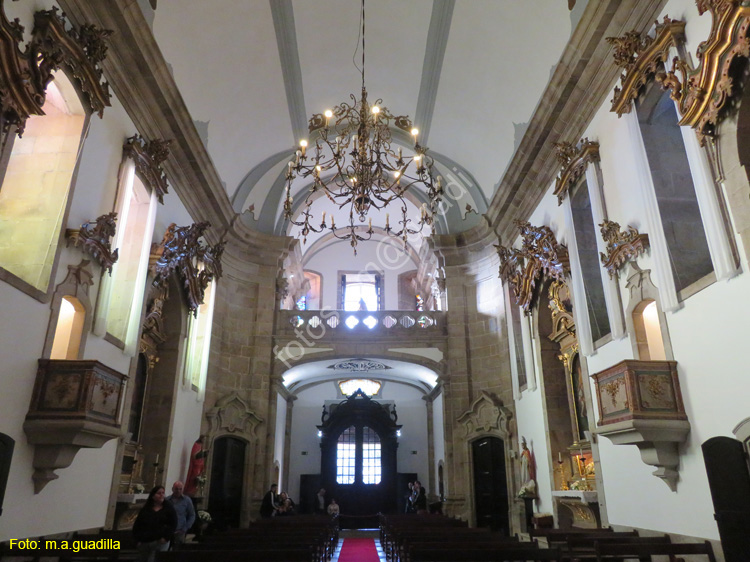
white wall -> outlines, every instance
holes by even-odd
[[[676,492],[672,492],[662,481],[651,474],[655,468],[643,463],[636,446],[615,446],[604,436],[598,439],[609,523],[706,538],[717,539],[718,535],[700,446],[705,440],[718,435],[731,436],[734,426],[747,416],[747,392],[746,362],[741,352],[746,344],[746,319],[750,310],[746,297],[750,288],[747,263],[742,263],[743,273],[733,279],[715,283],[684,301],[681,309],[666,316],[691,431],[686,443],[680,446],[679,480]],[[648,234],[644,222],[645,212],[639,197],[635,196],[638,178],[635,172],[638,157],[632,149],[625,118],[610,112],[609,94],[583,136],[600,143],[604,198],[609,217],[624,227],[631,225]],[[549,453],[543,449],[545,441],[541,418],[542,402],[538,391],[525,391],[516,403],[519,432],[535,443],[542,511],[551,511]],[[689,50],[693,53],[699,42],[708,36],[711,15],[698,17],[694,1],[674,0],[668,3],[662,14],[675,18],[688,17],[686,32]],[[529,219],[532,225],[550,225],[560,242],[567,243],[573,234],[565,230],[563,216],[551,189]],[[606,344],[587,359],[589,373],[594,374],[624,359],[634,358],[628,337]],[[638,264],[643,270],[655,267],[651,253],[638,258]],[[624,308],[629,302],[623,274],[618,280]],[[595,396],[593,380],[590,391]]]
[[[37,369],[37,360],[41,357],[50,315],[50,305],[41,303],[5,283],[0,281],[0,306],[3,311],[0,327],[0,339],[12,353],[4,353],[0,368],[3,391],[0,395],[0,428],[16,441],[0,525],[0,540],[28,537],[104,526],[111,485],[115,467],[117,440],[111,440],[99,449],[80,449],[70,467],[56,471],[59,478],[50,482],[39,494],[34,494],[32,475],[34,447],[28,444],[22,425],[29,407]],[[67,228],[79,228],[82,222],[94,219],[113,210],[118,171],[125,139],[137,131],[113,93],[110,107],[105,110],[103,120],[92,114],[88,135],[83,146],[69,214]],[[167,481],[185,478],[191,445],[199,435],[202,404],[195,399],[195,393],[181,388],[177,393],[175,412],[179,421],[173,424]],[[131,359],[118,348],[89,332],[83,355],[83,359],[95,359],[124,374],[128,373]],[[162,228],[154,233],[155,241],[161,241],[167,223],[188,224],[189,216],[171,186],[170,193],[158,211]],[[33,27],[33,11],[52,7],[52,1],[9,3],[4,7],[10,20],[19,17],[28,37]],[[91,257],[74,248],[66,248],[63,243],[53,288],[66,277],[69,267]],[[100,279],[99,267],[93,260],[90,267],[94,274],[94,284],[89,291],[92,307],[96,302]],[[53,506],[65,506],[65,509],[49,509]]]
[[[339,307],[337,300],[338,271],[359,272],[382,272],[384,276],[384,310],[398,310],[398,274],[418,268],[408,253],[401,250],[398,241],[373,241],[359,243],[357,256],[353,255],[352,249],[348,242],[339,242],[326,247],[308,258],[304,258],[304,268],[320,273],[322,277],[322,294],[321,309],[325,307],[335,309]]]

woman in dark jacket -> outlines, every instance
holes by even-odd
[[[163,486],[157,486],[152,489],[144,506],[139,513],[133,527],[133,535],[136,540],[139,553],[139,561],[144,562],[153,562],[157,551],[167,551],[177,526],[177,515],[170,502],[165,502],[165,490]]]

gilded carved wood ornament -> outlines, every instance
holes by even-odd
[[[605,40],[613,46],[614,51],[613,56],[615,64],[624,69],[621,78],[621,87],[615,87],[611,110],[620,116],[631,111],[632,104],[639,96],[644,85],[659,72],[663,72],[672,48],[676,48],[684,43],[684,32],[685,22],[672,20],[666,16],[660,24],[657,20],[654,37],[635,31],[631,31],[620,37],[609,37]]]
[[[500,245],[495,245],[500,259],[500,266],[499,275],[502,280],[510,285],[516,304],[522,308],[526,314],[530,313],[535,301],[534,291],[538,279],[544,274],[558,281],[564,281],[565,276],[570,272],[568,249],[563,245],[558,243],[552,230],[548,226],[535,227],[527,222],[516,220],[515,223],[519,229],[522,239],[521,249],[510,248]]]
[[[81,246],[82,250],[90,255],[105,269],[111,274],[113,265],[117,262],[119,255],[119,249],[111,249],[111,239],[115,234],[117,212],[113,212],[100,216],[96,220],[83,223],[79,229],[68,229],[65,234],[75,247]]]
[[[558,205],[561,205],[570,190],[584,173],[589,163],[595,162],[599,162],[599,143],[583,138],[578,145],[567,142],[554,143],[558,161],[561,167],[560,173],[556,179],[554,194],[558,197]]]
[[[211,281],[222,277],[221,259],[224,249],[224,241],[220,242],[214,246],[204,246],[199,240],[210,226],[209,222],[200,222],[186,227],[178,227],[173,223],[168,227],[161,244],[162,250],[161,256],[156,260],[154,285],[167,289],[169,277],[176,271],[183,282],[186,292],[189,311],[196,315],[199,306],[203,304],[205,291]]]
[[[729,71],[736,59],[750,57],[750,38],[747,31],[750,26],[750,4],[743,0],[695,0],[699,13],[712,12],[712,25],[708,39],[700,44],[696,53],[699,63],[695,69],[683,56],[673,57],[671,69],[665,68],[671,47],[681,51],[684,44],[684,22],[672,20],[666,17],[662,23],[657,23],[654,38],[633,31],[619,38],[607,38],[614,47],[614,62],[625,69],[622,78],[622,89],[616,87],[612,110],[619,115],[630,111],[631,102],[638,97],[640,89],[652,75],[664,88],[669,90],[671,98],[676,102],[680,116],[679,125],[693,127],[702,146],[715,137],[717,128],[722,118],[722,111],[736,91],[735,82]]]
[[[46,89],[54,71],[66,66],[85,94],[92,111],[102,116],[104,108],[110,105],[109,85],[104,81],[100,63],[104,60],[107,51],[106,40],[112,32],[92,25],[85,25],[76,29],[68,24],[63,14],[56,9],[39,11],[35,15],[31,41],[21,49],[24,29],[16,18],[12,23],[8,20],[4,10],[4,0],[0,0],[0,128],[4,144],[12,127],[19,136],[23,133],[27,119],[32,115],[44,115],[43,107],[46,97]]]
[[[135,135],[126,140],[123,149],[125,157],[133,160],[138,174],[142,181],[155,192],[158,200],[163,204],[163,197],[168,191],[167,176],[160,165],[169,157],[169,147],[172,141],[156,139],[147,142],[141,135]]]
[[[624,264],[644,253],[649,247],[648,234],[640,234],[633,226],[628,226],[626,231],[622,231],[620,225],[613,221],[606,220],[600,225],[600,231],[603,239],[607,244],[607,254],[600,253],[600,258],[604,268],[608,271],[610,278],[614,278]]]

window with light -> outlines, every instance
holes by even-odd
[[[337,445],[337,472],[336,481],[340,484],[353,484],[355,479],[356,457],[356,433],[355,429],[352,425],[340,435]]]
[[[368,273],[364,274],[342,274],[341,278],[342,290],[342,308],[346,311],[358,311],[362,310],[373,311],[381,310],[381,284],[382,276]]]
[[[368,427],[364,427],[363,431],[362,448],[362,478],[364,484],[380,484],[382,473],[381,456],[381,445],[379,437],[375,431]]]
[[[361,389],[364,394],[371,397],[377,395],[381,387],[381,383],[371,379],[348,379],[350,380],[343,381],[339,383],[339,387],[343,395],[348,397],[358,390]]]

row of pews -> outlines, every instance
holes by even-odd
[[[259,520],[251,524],[249,528],[239,529],[232,529],[223,533],[203,537],[201,542],[185,543],[179,550],[157,553],[156,562],[206,562],[210,561],[237,562],[327,562],[333,555],[339,540],[337,520],[333,517],[320,515],[296,515],[292,517],[277,517]]]
[[[608,529],[567,531],[548,529],[532,532],[531,541],[521,541],[516,537],[508,537],[483,528],[469,528],[465,522],[442,516],[415,517],[411,514],[380,517],[380,540],[388,562],[493,562],[516,561],[605,562],[621,562],[626,561],[653,562],[657,560],[682,561],[684,556],[690,556],[689,560],[696,561],[716,562],[712,547],[709,541],[695,543],[672,543],[669,536],[643,537],[636,532],[618,532]]]
[[[228,530],[223,533],[203,536],[201,542],[189,542],[181,545],[180,549],[157,553],[156,560],[166,562],[204,562],[208,561],[235,562],[328,562],[333,555],[339,539],[337,518],[321,515],[296,515],[292,517],[262,519],[251,524],[249,528]],[[87,560],[108,561],[134,561],[138,559],[138,553],[131,531],[102,531],[96,535],[77,534],[70,540],[103,540],[110,539],[119,543],[119,549],[70,551],[50,550],[44,547],[44,541],[39,541],[40,547],[31,551],[8,550],[7,544],[0,546],[0,559],[4,561],[18,559],[34,562],[53,557],[61,562],[82,562]]]

